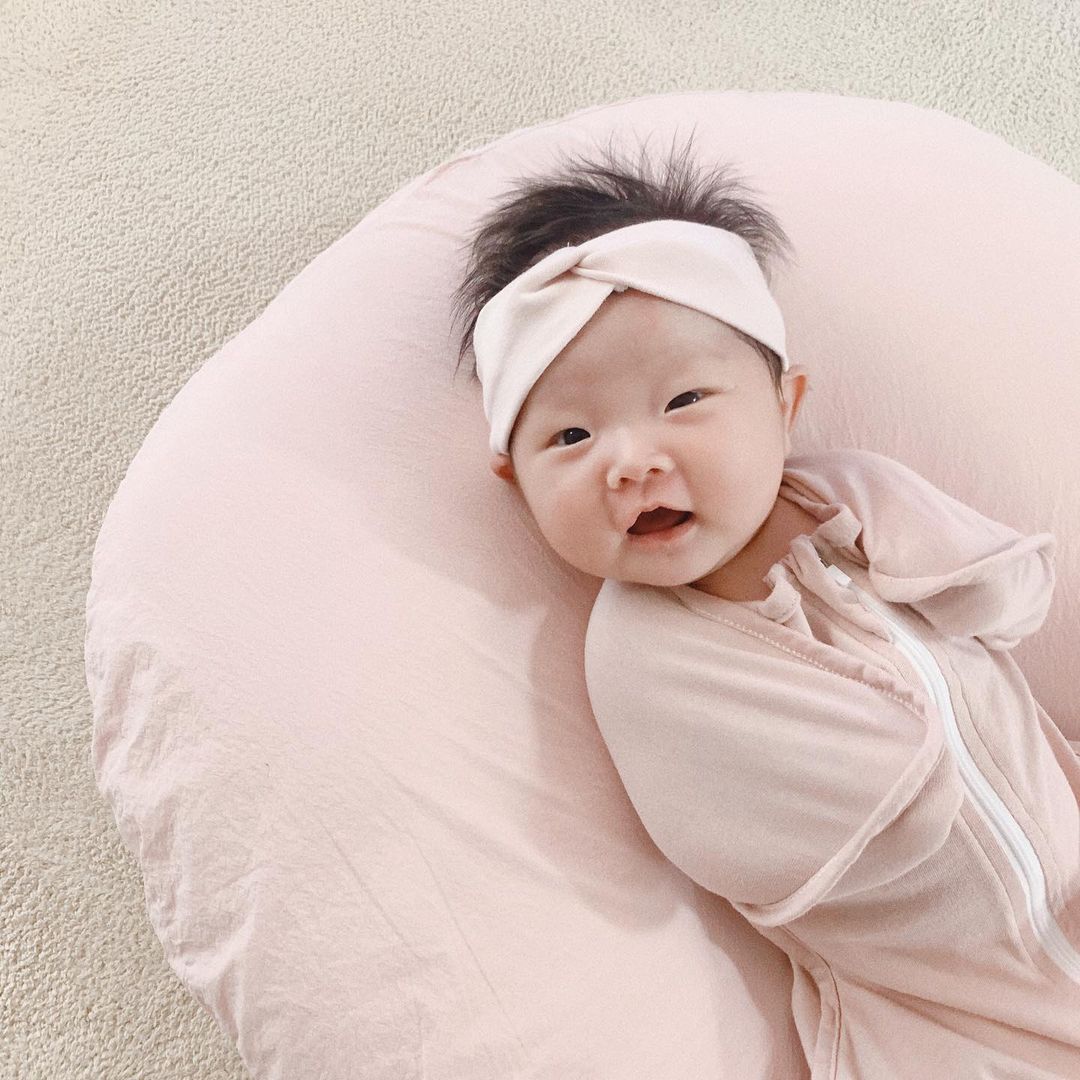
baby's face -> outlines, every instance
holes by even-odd
[[[725,323],[690,308],[630,289],[612,294],[534,385],[518,418],[507,455],[496,455],[490,464],[498,476],[518,485],[545,539],[566,562],[592,576],[657,585],[693,584],[721,596],[725,581],[737,586],[740,570],[758,572],[750,541],[761,547],[775,508],[793,424],[807,380],[802,368],[792,367],[783,377],[785,404],[779,402],[766,362]],[[678,538],[662,543],[627,533],[638,512],[653,503],[694,514]]]

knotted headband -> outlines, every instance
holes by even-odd
[[[788,371],[783,317],[749,244],[739,235],[716,227],[682,220],[660,219],[627,226],[599,235],[580,245],[555,250],[507,284],[481,308],[474,327],[473,344],[485,413],[491,428],[490,448],[493,453],[508,453],[510,432],[531,389],[551,362],[591,318],[611,292],[632,288],[711,315],[765,344],[781,357],[783,370]]]

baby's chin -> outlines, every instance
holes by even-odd
[[[672,587],[678,585],[687,585],[703,576],[699,573],[691,573],[672,567],[667,568],[659,567],[643,569],[639,568],[633,571],[613,566],[599,567],[595,565],[580,565],[575,561],[563,559],[575,569],[593,578],[661,587]]]
[[[715,563],[701,557],[700,550],[696,560],[691,551],[673,552],[668,556],[659,551],[635,553],[616,543],[606,550],[586,553],[579,544],[574,550],[560,549],[558,541],[552,543],[552,538],[546,537],[550,546],[563,561],[575,569],[594,578],[665,587],[691,584],[715,569]]]
[[[684,586],[691,585],[696,578],[696,576],[687,577],[686,575],[651,575],[641,579],[626,579],[642,584],[660,588],[672,588],[678,586]]]
[[[686,552],[680,557],[667,560],[654,556],[641,560],[632,565],[630,560],[622,561],[616,560],[604,577],[614,580],[662,587],[691,586],[706,579],[729,560],[716,560],[699,550],[695,552]]]
[[[660,587],[671,587],[691,584],[702,577],[702,573],[682,567],[671,566],[667,567],[658,566],[652,567],[630,569],[612,568],[611,572],[603,575],[606,579]]]

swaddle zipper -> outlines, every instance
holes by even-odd
[[[1080,955],[1069,942],[1049,911],[1045,877],[1034,848],[1018,823],[976,764],[961,737],[946,682],[937,661],[924,644],[854,583],[850,577],[834,565],[827,565],[826,570],[836,581],[852,591],[865,608],[882,619],[890,630],[892,642],[914,666],[943,720],[947,743],[957,762],[960,774],[975,805],[987,822],[1014,869],[1023,887],[1027,903],[1028,915],[1036,936],[1047,954],[1067,976],[1080,984]]]

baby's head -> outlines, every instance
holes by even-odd
[[[790,524],[790,505],[777,497],[792,430],[807,383],[804,368],[784,367],[782,319],[765,286],[768,256],[789,243],[778,222],[764,209],[731,193],[735,184],[718,169],[705,176],[695,174],[688,147],[681,159],[672,158],[662,179],[621,163],[610,149],[601,162],[571,162],[561,174],[525,181],[515,196],[487,217],[473,240],[471,266],[455,300],[468,319],[458,363],[472,343],[482,308],[544,259],[612,232],[649,221],[695,222],[727,234],[676,226],[719,242],[718,269],[731,265],[732,320],[752,323],[777,349],[705,311],[611,280],[596,257],[589,273],[538,268],[548,298],[563,290],[544,312],[532,291],[514,310],[515,328],[497,339],[522,353],[501,366],[489,356],[480,356],[492,429],[492,471],[519,489],[547,542],[568,563],[593,576],[658,585],[691,584],[710,592],[739,591],[740,569],[756,573],[771,534]],[[644,534],[637,512],[655,505],[693,514],[685,525],[669,536]],[[727,310],[693,279],[666,287],[686,261],[676,257],[657,289],[706,297],[700,307]],[[530,343],[549,328],[564,329],[574,310],[570,330],[530,366]],[[657,265],[647,255],[642,268]]]

